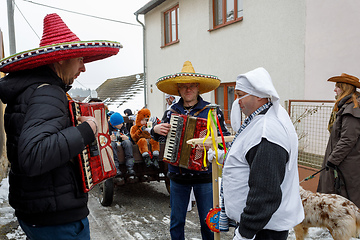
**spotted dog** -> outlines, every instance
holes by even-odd
[[[327,228],[332,236],[334,240],[349,240],[350,238],[359,236],[360,230],[360,210],[356,205],[347,199],[337,194],[332,194],[314,193],[304,189],[300,185],[300,193],[305,214],[304,221],[293,228],[296,236],[296,240],[304,240],[309,228],[314,227]]]

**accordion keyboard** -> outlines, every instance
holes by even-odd
[[[177,115],[172,114],[170,119],[170,123],[171,127],[169,132],[167,136],[164,152],[164,158],[168,161],[173,163],[177,160],[180,141],[183,125],[184,119],[181,117]]]

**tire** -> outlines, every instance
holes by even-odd
[[[102,206],[109,206],[111,205],[113,201],[114,187],[113,178],[109,178],[100,184],[99,189],[99,199]]]

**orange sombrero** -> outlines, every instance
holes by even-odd
[[[354,76],[344,73],[342,73],[341,76],[335,76],[328,79],[327,81],[334,82],[338,82],[350,84],[356,87],[356,88],[360,88],[360,83],[358,78]]]
[[[49,64],[63,60],[80,57],[84,57],[84,63],[90,62],[106,58],[117,54],[122,46],[120,43],[112,41],[101,40],[91,41],[81,41],[67,26],[60,17],[56,13],[45,15],[44,22],[43,35],[38,48],[33,49],[14,54],[0,60],[0,71],[7,73],[13,72],[21,70],[30,69]]]
[[[160,91],[171,95],[175,95],[179,96],[178,88],[177,84],[182,83],[199,83],[199,94],[205,93],[213,90],[217,88],[220,84],[220,80],[217,76],[195,73],[194,69],[190,61],[185,61],[181,72],[176,74],[168,75],[162,77],[157,80],[156,85]]]

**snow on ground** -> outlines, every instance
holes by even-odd
[[[14,213],[14,209],[9,205],[8,200],[8,195],[9,187],[8,178],[6,178],[1,181],[0,186],[0,226],[1,226],[17,221],[15,216]],[[25,240],[26,238],[25,234],[24,233],[20,227],[18,227],[14,232],[6,234],[7,239],[18,240]]]
[[[0,226],[16,221],[14,214],[14,210],[10,207],[7,200],[8,198],[8,188],[9,190],[8,178],[6,178],[1,181],[0,186]],[[332,240],[332,238],[328,231],[318,228],[309,228],[309,235],[304,240]],[[25,240],[26,238],[23,232],[19,226],[14,232],[9,233],[6,235],[7,239],[18,240]],[[295,240],[295,235],[292,229],[289,234],[288,240]],[[166,222],[169,222],[169,219],[162,219]],[[352,238],[354,240],[357,238]]]

